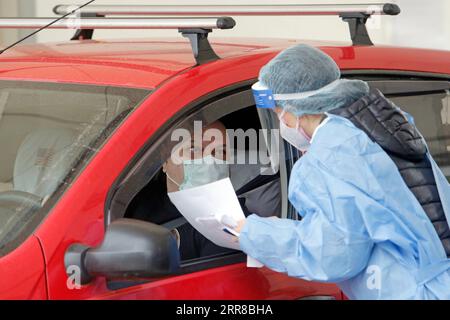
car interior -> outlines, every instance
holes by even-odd
[[[248,159],[259,159],[258,157],[252,158],[258,150],[251,150],[247,139],[245,145],[239,147],[236,142],[232,151],[235,158],[245,157],[245,164],[240,164],[235,161],[230,164],[230,179],[242,206],[245,206],[244,212],[257,214],[264,217],[273,216],[281,217],[282,202],[279,172],[274,172],[260,163],[249,163]],[[175,228],[185,228],[188,223],[171,203],[167,195],[166,177],[161,168],[146,186],[136,195],[129,205],[125,214],[125,218],[139,219],[162,225],[170,229]],[[241,130],[255,129],[257,133],[261,128],[261,124],[256,107],[248,107],[229,114],[219,119],[227,129]],[[204,251],[200,250],[183,256],[183,241],[195,241],[196,236],[186,236],[183,240],[185,233],[181,232],[181,241],[180,251],[182,260],[188,260],[202,258],[232,252],[232,250],[216,246],[206,239],[199,240],[199,244],[213,249]]]

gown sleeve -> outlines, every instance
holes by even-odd
[[[379,200],[370,196],[370,190],[364,190],[364,186],[358,185],[358,176],[354,173],[362,174],[369,169],[364,163],[364,159],[352,159],[352,165],[346,167],[353,171],[346,174],[357,178],[350,181],[329,170],[322,164],[313,160],[302,164],[301,168],[294,168],[292,172],[289,190],[289,199],[295,208],[303,218],[299,221],[287,219],[262,218],[255,215],[249,216],[241,232],[239,241],[242,250],[249,255],[262,263],[267,267],[276,271],[286,273],[290,276],[311,280],[325,282],[340,282],[351,278],[361,272],[366,266],[371,254],[373,243],[365,227],[365,222],[361,213],[364,210],[375,211],[382,210]],[[374,190],[375,195],[380,194]],[[363,184],[368,182],[361,180]]]

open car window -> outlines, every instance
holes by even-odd
[[[287,180],[282,181],[279,167],[285,167],[284,154],[282,165],[273,165],[267,151],[266,140],[260,130],[265,128],[258,113],[250,87],[254,80],[245,83],[241,83],[231,87],[224,88],[201,98],[180,110],[150,138],[111,188],[105,209],[106,227],[114,220],[126,217],[156,223],[170,229],[186,225],[186,220],[171,203],[167,195],[169,183],[164,165],[180,140],[179,136],[174,140],[172,136],[176,130],[183,129],[193,133],[196,121],[200,121],[202,126],[207,126],[219,120],[225,128],[244,138],[239,142],[230,137],[234,142],[229,153],[238,158],[246,157],[244,164],[230,162],[230,180],[246,214],[256,213],[265,216],[286,217],[287,196],[281,189],[287,189]],[[207,250],[183,257],[181,273],[187,273],[244,261],[246,256],[240,252],[221,248],[218,254]],[[196,232],[194,236],[197,242],[206,243]],[[204,248],[212,248],[210,240]],[[181,180],[175,176],[171,176],[180,184]],[[280,150],[275,152],[280,157]],[[268,200],[271,205],[264,205]],[[256,159],[255,163],[249,159]]]
[[[162,225],[170,229],[176,229],[176,234],[180,241],[180,253],[183,261],[223,255],[234,252],[233,250],[217,246],[192,227],[183,217],[179,209],[172,204],[167,193],[179,191],[185,182],[202,183],[204,177],[191,177],[198,171],[186,172],[190,167],[184,163],[176,166],[172,157],[181,155],[188,163],[194,159],[198,160],[211,155],[222,160],[226,157],[227,169],[227,175],[230,179],[245,216],[254,213],[264,217],[273,216],[282,217],[282,183],[280,179],[279,164],[279,149],[274,149],[272,158],[267,146],[267,141],[273,140],[274,148],[278,147],[279,137],[263,133],[260,118],[255,107],[251,106],[224,115],[220,117],[220,113],[201,122],[202,112],[198,113],[198,118],[191,121],[186,121],[181,125],[171,130],[172,134],[167,136],[167,141],[162,141],[161,145],[166,146],[158,156],[161,162],[152,178],[134,197],[126,209],[125,217],[146,221]],[[202,142],[198,143],[191,137],[186,139],[187,144],[182,142],[183,132],[179,129],[184,129],[186,134],[194,134],[196,125],[202,128]],[[209,139],[210,129],[224,134],[223,143],[214,144],[215,138]],[[167,148],[171,143],[173,148]],[[194,153],[199,153],[198,158]]]

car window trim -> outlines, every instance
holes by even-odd
[[[242,252],[231,252],[233,253],[222,254],[217,256],[205,257],[189,260],[184,261],[181,266],[178,272],[166,277],[154,279],[132,280],[107,280],[107,288],[112,291],[150,283],[160,281],[165,279],[183,275],[189,274],[206,270],[219,267],[223,267],[240,263],[245,263],[247,259],[247,255]]]
[[[423,72],[417,71],[394,70],[378,69],[342,69],[341,72],[341,77],[349,79],[357,79],[366,81],[381,80],[443,80],[450,80],[450,74],[440,73]]]
[[[105,208],[105,229],[114,220],[122,217],[129,202],[135,195],[125,194],[123,196],[117,193],[127,184],[134,183],[129,180],[141,175],[136,172],[151,171],[142,169],[154,166],[151,162],[151,154],[154,154],[161,144],[166,138],[167,133],[170,129],[178,126],[185,122],[187,118],[193,116],[199,111],[216,103],[227,105],[226,111],[222,116],[244,108],[253,105],[253,101],[248,101],[249,105],[230,108],[230,102],[227,98],[240,93],[248,96],[252,99],[249,89],[256,79],[238,83],[231,86],[225,87],[199,98],[184,107],[167,121],[151,136],[140,150],[136,154],[112,185],[106,199]],[[121,214],[114,213],[115,206],[123,206]],[[148,183],[157,171],[155,169],[152,175],[145,177]],[[133,189],[141,190],[143,186],[133,186]],[[238,99],[243,97],[237,97]]]
[[[134,196],[127,195],[116,200],[115,199],[118,195],[119,188],[124,188],[129,180],[134,177],[141,176],[147,163],[152,167],[152,156],[158,148],[167,138],[166,134],[170,131],[170,128],[174,128],[186,121],[188,117],[194,116],[199,111],[214,107],[219,108],[213,105],[219,103],[219,106],[226,106],[222,112],[214,114],[219,116],[219,118],[234,112],[254,105],[253,97],[251,93],[251,85],[258,79],[252,79],[226,87],[200,98],[183,108],[161,126],[157,131],[136,154],[133,159],[122,172],[111,187],[105,205],[105,230],[111,222],[119,218],[125,214],[125,210],[119,215],[115,214],[113,210],[111,209],[115,201],[126,208],[128,203]],[[191,260],[182,261],[180,271],[168,277],[196,272],[208,269],[244,262],[247,256],[242,252],[232,252],[210,257],[203,257]],[[153,279],[155,280],[123,281],[107,280],[107,286],[113,290],[135,286],[144,283],[154,282],[163,279]],[[141,190],[143,186],[133,185],[134,189]],[[152,179],[152,176],[148,176],[147,183]],[[154,170],[154,175],[159,170]],[[228,107],[233,104],[233,108]]]
[[[450,81],[420,80],[376,80],[374,81],[368,81],[369,86],[377,89],[381,91],[384,95],[407,96],[418,95],[431,94],[448,90],[450,90]]]

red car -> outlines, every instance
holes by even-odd
[[[76,41],[47,44],[18,45],[0,54],[0,299],[343,299],[343,295],[337,285],[305,281],[263,268],[247,268],[243,252],[228,252],[179,261],[173,239],[166,230],[172,221],[162,221],[162,226],[142,220],[133,210],[138,207],[151,214],[153,206],[147,196],[168,154],[172,130],[190,125],[194,119],[210,123],[219,119],[229,128],[242,130],[276,127],[276,121],[262,117],[255,108],[250,86],[256,82],[260,68],[283,49],[298,43],[309,43],[319,48],[334,59],[341,69],[342,77],[362,79],[378,89],[412,115],[428,142],[432,155],[449,178],[450,171],[450,53],[444,51],[374,46],[364,42],[364,34],[353,34],[354,45],[338,43],[272,39],[216,39],[209,44],[206,37],[209,27],[181,31],[190,38],[192,46],[180,36],[172,39],[112,40],[90,40],[95,22],[86,20],[77,34]],[[246,194],[269,183],[280,193],[279,217],[297,219],[294,208],[289,204],[286,193],[290,169],[299,155],[286,143],[281,154],[280,171],[270,179],[245,190]],[[246,170],[245,184],[258,179]],[[11,21],[0,20],[0,27],[11,27]],[[46,21],[35,21],[30,26],[44,25]],[[224,18],[220,23],[232,25],[232,20]]]

